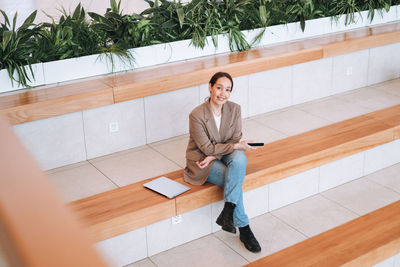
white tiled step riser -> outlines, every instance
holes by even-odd
[[[376,171],[400,162],[400,139],[374,148],[310,170],[244,193],[244,201],[247,214],[251,218],[264,214],[340,185],[351,181],[371,173],[371,168]],[[168,219],[95,244],[102,252],[108,260],[117,266],[122,266],[156,254],[201,237],[220,230],[219,226],[214,223],[223,206],[224,202],[220,201],[181,215],[183,220],[178,224],[172,224],[172,220]]]
[[[202,103],[209,93],[207,84],[193,87],[98,108],[80,112],[14,126],[16,132],[43,168],[47,170],[143,145],[176,136],[188,133],[188,115],[193,108]],[[344,92],[368,85],[400,77],[400,53],[391,53],[400,50],[400,43],[390,45],[282,68],[235,78],[231,100],[240,104],[242,108],[242,117],[245,118],[276,110],[297,104]],[[118,132],[110,132],[110,125],[114,122],[118,122]],[[368,107],[368,98],[359,104]],[[347,101],[346,97],[342,98]]]

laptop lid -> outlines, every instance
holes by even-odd
[[[145,187],[156,192],[165,196],[171,199],[191,189],[187,186],[170,179],[166,177],[163,176],[158,178],[144,184],[142,185]]]

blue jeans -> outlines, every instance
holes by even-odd
[[[243,204],[243,196],[242,187],[245,176],[247,159],[243,151],[238,150],[234,150],[232,153],[225,155],[219,160],[215,160],[209,175],[207,181],[223,188],[224,190],[224,202],[230,202],[236,204],[236,207],[234,211],[234,224],[239,227],[243,227],[249,224],[249,219],[245,212]]]

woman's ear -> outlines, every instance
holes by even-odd
[[[210,82],[208,85],[208,88],[211,96],[212,87]]]

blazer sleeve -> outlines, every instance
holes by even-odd
[[[228,143],[220,144],[212,143],[207,133],[206,128],[205,122],[195,117],[192,113],[189,116],[189,127],[190,135],[194,141],[197,147],[207,156],[214,156],[219,159],[224,155],[233,152],[233,143]]]

